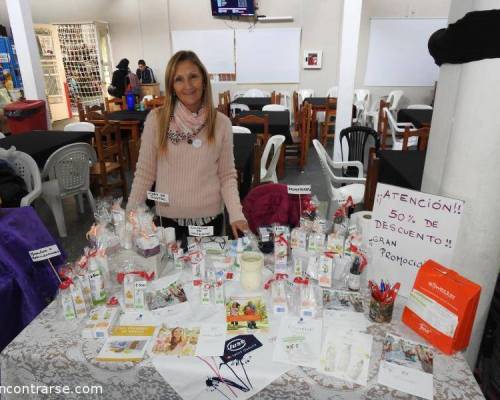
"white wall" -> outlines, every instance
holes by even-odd
[[[369,39],[370,19],[375,17],[398,18],[447,18],[451,0],[364,0],[360,32],[357,72],[356,75],[356,88],[364,88],[364,80],[367,62]],[[385,87],[376,87],[370,86],[365,88],[370,89],[372,104],[381,96],[387,95],[392,89],[400,89],[404,91],[404,96],[401,100],[400,107],[411,103],[430,104],[433,94],[434,87],[399,87],[395,88]]]
[[[131,62],[131,67],[135,67],[137,60],[143,57],[154,70],[163,87],[163,76],[166,64],[171,54],[170,37],[170,30],[223,29],[243,29],[252,27],[250,22],[215,18],[211,16],[210,0],[31,0],[34,23],[69,22],[77,22],[99,20],[109,22],[113,59],[116,65],[120,58],[127,57]],[[294,22],[278,23],[268,23],[258,22],[255,29],[290,27],[302,27],[301,50],[301,57],[304,50],[315,49],[323,49],[323,68],[319,70],[305,70],[301,68],[299,85],[254,85],[265,89],[290,90],[301,88],[310,88],[315,90],[317,95],[325,95],[328,88],[338,83],[338,62],[341,31],[343,0],[256,0],[261,5],[257,12],[261,15],[274,16],[292,15]],[[364,0],[359,42],[358,65],[356,73],[356,87],[363,87],[368,49],[370,17],[447,17],[451,0]],[[406,94],[403,103],[430,103],[432,94],[432,87],[402,87]],[[369,87],[373,94],[372,98],[387,94],[391,87]],[[5,9],[5,0],[0,0],[0,23],[8,25]],[[221,91],[226,85],[234,89],[236,85],[221,84]],[[238,85],[238,89],[245,89],[250,85]]]

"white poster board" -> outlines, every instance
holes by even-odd
[[[237,79],[238,83],[299,83],[300,62],[301,58],[300,49],[300,40],[301,28],[282,28],[280,29],[270,29],[236,30],[236,61]]]
[[[437,18],[433,19],[395,18],[380,19],[372,18],[370,24],[369,46],[364,85],[371,86],[432,86],[438,78],[439,67],[435,63],[428,50],[428,41],[432,33],[447,26],[447,19]]]
[[[234,31],[229,29],[222,30],[206,30],[192,31],[188,30],[176,31],[172,31],[172,44],[174,53],[180,50],[189,50],[193,51],[199,56],[209,73],[215,74],[218,73],[235,73],[234,54]]]
[[[407,295],[412,288],[417,273],[421,265],[430,258],[447,267],[451,267],[452,258],[464,206],[464,201],[438,196],[389,185],[378,183],[376,192],[369,238],[371,246],[371,262],[368,268],[368,278],[378,283],[380,279],[389,280],[391,284],[401,283],[400,293]]]

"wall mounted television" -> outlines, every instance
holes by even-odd
[[[254,0],[211,0],[212,14],[214,16],[251,16],[255,15],[255,11]]]

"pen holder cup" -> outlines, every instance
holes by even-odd
[[[391,322],[393,313],[394,305],[394,300],[382,302],[376,299],[372,295],[369,308],[369,316],[372,321],[380,323]]]

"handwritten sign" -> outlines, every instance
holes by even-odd
[[[214,228],[213,226],[196,226],[190,225],[188,226],[189,236],[202,237],[209,236],[213,236]]]
[[[158,192],[148,191],[147,192],[147,199],[158,202],[163,203],[169,203],[169,198],[168,194]]]
[[[405,296],[411,290],[417,273],[421,265],[428,259],[432,259],[446,266],[450,266],[462,215],[464,211],[464,201],[452,199],[379,183],[376,191],[369,241],[372,248],[372,262],[368,269],[368,278],[377,281],[384,278],[392,283],[401,282],[400,292]]]
[[[50,246],[49,246],[29,251],[29,254],[33,262],[37,262],[52,258],[61,255],[61,253],[57,246],[58,245],[52,245]]]
[[[311,194],[311,185],[288,185],[288,194],[292,194],[296,195],[303,194]]]

